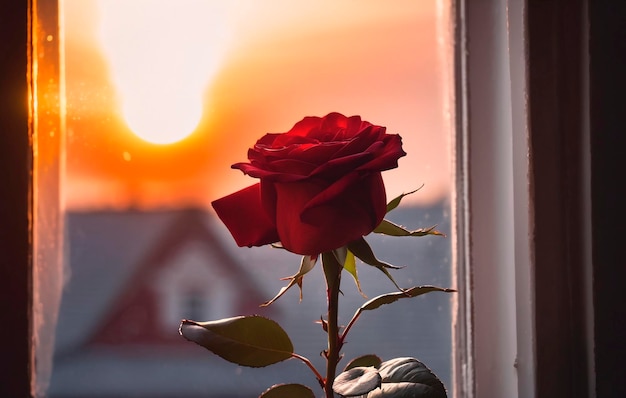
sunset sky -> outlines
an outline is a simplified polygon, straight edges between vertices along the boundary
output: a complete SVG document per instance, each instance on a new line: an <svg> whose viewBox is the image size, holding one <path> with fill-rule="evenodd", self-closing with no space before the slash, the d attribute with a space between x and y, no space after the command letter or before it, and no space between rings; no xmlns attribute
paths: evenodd
<svg viewBox="0 0 626 398"><path fill-rule="evenodd" d="M304 116L322 116L334 110L349 115L360 114L365 120L387 127L389 133L401 134L408 157L401 159L399 169L383 173L389 197L426 185L413 199L424 203L447 196L451 185L450 134L445 111L445 56L438 38L445 27L436 24L436 0L397 0L393 2L355 0L297 1L286 0L256 1L176 1L167 9L154 0L64 0L64 10L67 111L67 165L64 189L68 209L129 208L159 208L191 205L207 207L210 201L256 182L229 165L246 160L247 149L266 132L285 132ZM153 144L139 137L167 140L171 131L184 136L188 130L193 134L171 144Z"/></svg>

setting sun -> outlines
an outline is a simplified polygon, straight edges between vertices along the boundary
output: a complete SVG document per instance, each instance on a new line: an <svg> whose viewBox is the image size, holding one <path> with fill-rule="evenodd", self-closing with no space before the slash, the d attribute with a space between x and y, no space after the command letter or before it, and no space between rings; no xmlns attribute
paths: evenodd
<svg viewBox="0 0 626 398"><path fill-rule="evenodd" d="M129 128L138 136L146 141L157 144L169 144L183 139L194 132L202 117L204 92L223 61L221 49L224 45L226 28L224 15L227 10L217 2L198 1L178 2L149 0L124 2L109 0L99 0L100 20L100 38L110 68L122 115Z"/></svg>
<svg viewBox="0 0 626 398"><path fill-rule="evenodd" d="M441 109L444 91L441 82L446 67L439 53L435 0L396 0L392 8L381 2L319 0L296 2L289 0L256 1L190 0L63 0L67 117L67 176L63 198L70 209L123 208L151 209L190 206L209 208L211 200L249 185L249 178L229 166L246 160L247 149L264 133L287 131L304 116L320 116L336 111L386 125L389 132L401 134L409 157L401 159L402 167L387 172L385 182L390 196L426 184L415 200L429 203L441 199L448 191L447 122Z"/></svg>
<svg viewBox="0 0 626 398"><path fill-rule="evenodd" d="M168 87L160 87L161 91L149 86L140 88L140 93L131 90L127 93L122 93L123 97L122 109L124 118L129 128L138 136L146 141L157 144L169 144L182 140L193 132L199 123L202 114L201 97L198 93L178 93L178 95L168 95Z"/></svg>

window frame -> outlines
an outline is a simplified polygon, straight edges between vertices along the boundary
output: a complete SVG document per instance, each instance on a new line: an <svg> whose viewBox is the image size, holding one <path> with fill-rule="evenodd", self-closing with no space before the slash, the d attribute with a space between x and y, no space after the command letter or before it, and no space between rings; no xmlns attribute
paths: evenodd
<svg viewBox="0 0 626 398"><path fill-rule="evenodd" d="M587 0L587 14L589 54L588 75L589 89L588 94L590 137L590 162L591 220L592 274L587 277L591 280L593 303L594 362L595 378L595 390L597 398L626 396L626 363L624 359L626 355L626 323L617 321L626 319L626 290L623 286L626 276L626 270L623 249L624 226L626 222L626 211L622 202L620 182L626 181L626 158L623 153L626 142L624 131L626 124L626 113L623 108L626 100L626 31L626 2Z"/></svg>
<svg viewBox="0 0 626 398"><path fill-rule="evenodd" d="M506 34L506 46L511 68L523 65L522 72L509 69L510 143L515 150L514 185L528 177L531 188L520 197L519 185L509 193L521 207L513 211L514 226L503 224L502 228L514 231L514 293L505 289L503 294L516 303L515 355L526 353L529 357L518 356L515 394L521 397L582 396L608 397L626 395L625 346L626 325L615 321L626 317L626 292L622 285L626 271L621 250L625 210L619 202L619 186L614 182L626 180L626 157L621 154L625 138L619 126L626 126L624 105L626 58L624 31L625 3L606 1L527 0L523 2L496 0L475 1L457 0L455 9L459 17L455 28L469 57L458 64L467 84L459 92L469 100L459 108L458 121L467 127L465 139L458 148L459 164L471 173L458 199L467 206L456 212L464 235L458 239L465 249L494 245L476 229L484 219L474 205L479 204L476 160L483 141L477 140L480 125L471 126L480 107L482 88L472 73L478 71L475 56L481 45L477 28L486 28L483 18L498 18L498 34ZM34 357L32 324L33 192L32 100L31 59L32 0L0 3L0 29L3 39L0 67L0 174L3 181L0 205L0 318L4 322L0 363L3 379L0 396L31 396ZM492 303L503 298L489 294L478 298L460 292L460 312L474 320L473 328L460 328L457 336L468 344L457 366L471 366L455 384L464 386L463 396L497 396L481 388L489 382L514 371L508 357L504 366L471 371L473 359L480 368L484 352L480 338L495 327L491 324L476 324ZM471 250L458 252L476 271L458 275L476 289L481 276L477 257ZM520 146L528 148L528 152L518 152Z"/></svg>
<svg viewBox="0 0 626 398"><path fill-rule="evenodd" d="M460 46L457 53L462 75L459 99L459 172L470 184L457 189L463 200L461 242L465 255L465 280L470 280L473 291L463 307L472 327L462 338L474 344L469 348L473 372L467 386L467 396L488 397L527 397L586 396L593 393L592 323L590 228L589 141L587 87L584 66L587 62L585 2L537 1L467 1L459 1Z"/></svg>
<svg viewBox="0 0 626 398"><path fill-rule="evenodd" d="M1 345L0 352L0 371L4 377L0 387L0 396L30 397L31 367L31 287L32 241L31 216L32 156L29 103L30 83L30 4L26 1L3 2L0 6L0 32L3 39L0 55L0 84L2 88L0 104L0 176L2 180L0 195L0 246L0 294L0 318L7 327L0 328Z"/></svg>

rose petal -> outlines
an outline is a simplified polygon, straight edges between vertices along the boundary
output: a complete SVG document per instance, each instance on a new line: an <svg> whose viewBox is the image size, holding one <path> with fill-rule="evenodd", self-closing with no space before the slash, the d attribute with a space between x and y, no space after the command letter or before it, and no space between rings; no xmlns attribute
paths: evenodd
<svg viewBox="0 0 626 398"><path fill-rule="evenodd" d="M256 184L219 199L212 202L212 205L219 217L229 230L239 247L246 246L260 246L280 241L278 235L274 222L268 217L261 204L260 184Z"/></svg>
<svg viewBox="0 0 626 398"><path fill-rule="evenodd" d="M238 163L230 166L235 169L239 169L246 174L256 178L267 179L267 180L285 182L290 182L299 181L308 177L307 175L301 175L289 173L285 173L268 170L261 168L249 163Z"/></svg>
<svg viewBox="0 0 626 398"><path fill-rule="evenodd" d="M335 156L337 152L341 150L346 144L344 141L333 141L335 142L321 143L314 145L301 146L294 148L294 150L290 152L288 156L291 158L295 158L312 163L314 163L318 165L323 163Z"/></svg>
<svg viewBox="0 0 626 398"><path fill-rule="evenodd" d="M311 131L318 131L322 123L323 119L319 117L313 117L309 116L304 118L300 121L295 124L287 133L281 136L281 140L290 138L292 136L299 136L306 137L310 135Z"/></svg>
<svg viewBox="0 0 626 398"><path fill-rule="evenodd" d="M334 137L338 130L345 130L349 125L356 126L360 125L361 121L360 116L356 116L346 117L345 115L335 112L331 112L321 119L322 120L320 128L322 135L330 133L334 139ZM319 139L322 141L327 141L330 139ZM350 118L353 121L350 124ZM308 134L311 136L311 133Z"/></svg>
<svg viewBox="0 0 626 398"><path fill-rule="evenodd" d="M254 146L248 152L249 158L251 154L256 152L260 154L269 155L273 153L278 155L282 151L286 151L287 153L297 146L310 144L315 145L319 143L318 140L309 138L304 136L295 136L291 135L289 136L285 133L281 134L269 133L264 136L256 142Z"/></svg>
<svg viewBox="0 0 626 398"><path fill-rule="evenodd" d="M306 117L296 124L286 133L264 135L248 152L249 163L238 163L231 166L253 177L261 178L260 193L258 186L252 194L246 192L234 198L222 198L231 208L222 211L225 222L240 245L256 245L268 243L270 238L280 239L284 247L299 254L316 255L322 252L335 249L372 231L383 218L386 210L385 191L380 172L397 166L398 159L406 154L403 150L400 136L386 134L386 127L373 125L357 116L347 117L338 113L330 113L324 117ZM247 215L233 209L242 206L253 206ZM253 231L247 231L249 219L256 224ZM217 210L222 203L220 199L214 206Z"/></svg>
<svg viewBox="0 0 626 398"><path fill-rule="evenodd" d="M365 165L373 159L374 155L372 153L362 152L350 156L346 156L341 158L333 159L321 165L311 172L310 175L313 176L327 178L332 181L342 177L352 172L361 166Z"/></svg>
<svg viewBox="0 0 626 398"><path fill-rule="evenodd" d="M309 176L316 169L317 165L304 161L300 159L283 159L272 162L271 166L272 170L279 173L283 171L288 171L284 174L293 174L301 176Z"/></svg>
<svg viewBox="0 0 626 398"><path fill-rule="evenodd" d="M351 138L344 147L333 156L337 157L341 157L365 151L369 147L375 142L384 136L384 128L379 128L377 129L370 125L366 128L362 129L358 134ZM381 129L383 134L381 134Z"/></svg>
<svg viewBox="0 0 626 398"><path fill-rule="evenodd" d="M402 149L402 141L400 135L387 135L383 140L384 148L377 150L377 155L372 160L372 161L359 167L358 170L363 171L382 171L392 169L398 167L398 159L401 157L406 156L406 152Z"/></svg>
<svg viewBox="0 0 626 398"><path fill-rule="evenodd" d="M261 200L263 208L268 216L272 220L276 220L276 213L277 195L274 183L270 181L266 180L261 180L260 184L260 188Z"/></svg>
<svg viewBox="0 0 626 398"><path fill-rule="evenodd" d="M367 234L373 230L382 220L386 212L386 194L382 177L380 173L373 173L367 176L363 176L356 173L351 173L328 187L312 198L302 209L301 217L304 222L315 223L320 218L318 207L342 207L341 213L346 213L343 218L358 219L354 222L364 225L358 229L371 229L360 236L356 236L348 242Z"/></svg>
<svg viewBox="0 0 626 398"><path fill-rule="evenodd" d="M279 236L283 247L295 253L306 255L314 255L336 249L371 232L383 218L386 210L386 200L382 179L379 173L365 177L362 181L357 175L337 184L345 188L340 196L335 192L328 194L324 186L310 181L294 183L275 183L276 195L276 222ZM309 206L312 198L320 198L313 206Z"/></svg>

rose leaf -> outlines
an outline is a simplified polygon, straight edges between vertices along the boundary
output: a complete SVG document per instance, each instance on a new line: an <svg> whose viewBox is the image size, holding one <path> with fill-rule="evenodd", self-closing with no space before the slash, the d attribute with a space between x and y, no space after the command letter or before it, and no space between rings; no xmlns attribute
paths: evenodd
<svg viewBox="0 0 626 398"><path fill-rule="evenodd" d="M421 362L414 358L405 357L407 358L395 358L382 363L379 370L382 379L381 388L371 391L366 398L447 398L447 394L443 384L432 371Z"/></svg>
<svg viewBox="0 0 626 398"><path fill-rule="evenodd" d="M293 345L287 333L275 321L259 316L242 316L206 322L197 322L189 320L183 320L178 331L184 338L206 348L210 351L226 360L243 366L256 367L264 367L291 358L293 353Z"/></svg>
<svg viewBox="0 0 626 398"><path fill-rule="evenodd" d="M285 397L300 398L315 398L315 395L311 389L303 385L299 384L279 384L271 387L260 395L259 398L281 398Z"/></svg>
<svg viewBox="0 0 626 398"><path fill-rule="evenodd" d="M426 228L422 228L415 230L408 230L403 227L383 218L383 221L372 232L392 236L425 236L429 235L444 236L445 238L445 234L439 231L435 230L436 225Z"/></svg>
<svg viewBox="0 0 626 398"><path fill-rule="evenodd" d="M300 302L302 299L302 283L304 275L305 275L313 269L317 261L317 256L303 256L302 258L300 267L297 273L289 277L281 278L281 280L290 280L287 286L282 287L277 295L273 298L265 303L261 304L261 307L269 306L280 297L288 290L296 284L297 284L300 289Z"/></svg>
<svg viewBox="0 0 626 398"><path fill-rule="evenodd" d="M361 310L373 310L385 304L389 304L403 298L411 298L434 291L447 292L454 292L457 290L446 288L437 287L435 286L426 285L422 286L417 286L398 292L389 293L378 296L368 301L361 306Z"/></svg>
<svg viewBox="0 0 626 398"><path fill-rule="evenodd" d="M360 396L380 387L382 378L377 368L371 367L361 367L355 367L343 372L337 376L333 384L333 391L338 394L345 397L351 397Z"/></svg>
<svg viewBox="0 0 626 398"><path fill-rule="evenodd" d="M367 354L353 359L345 366L343 370L346 371L352 368L357 367L373 367L377 368L381 365L382 361L377 355L371 354Z"/></svg>

